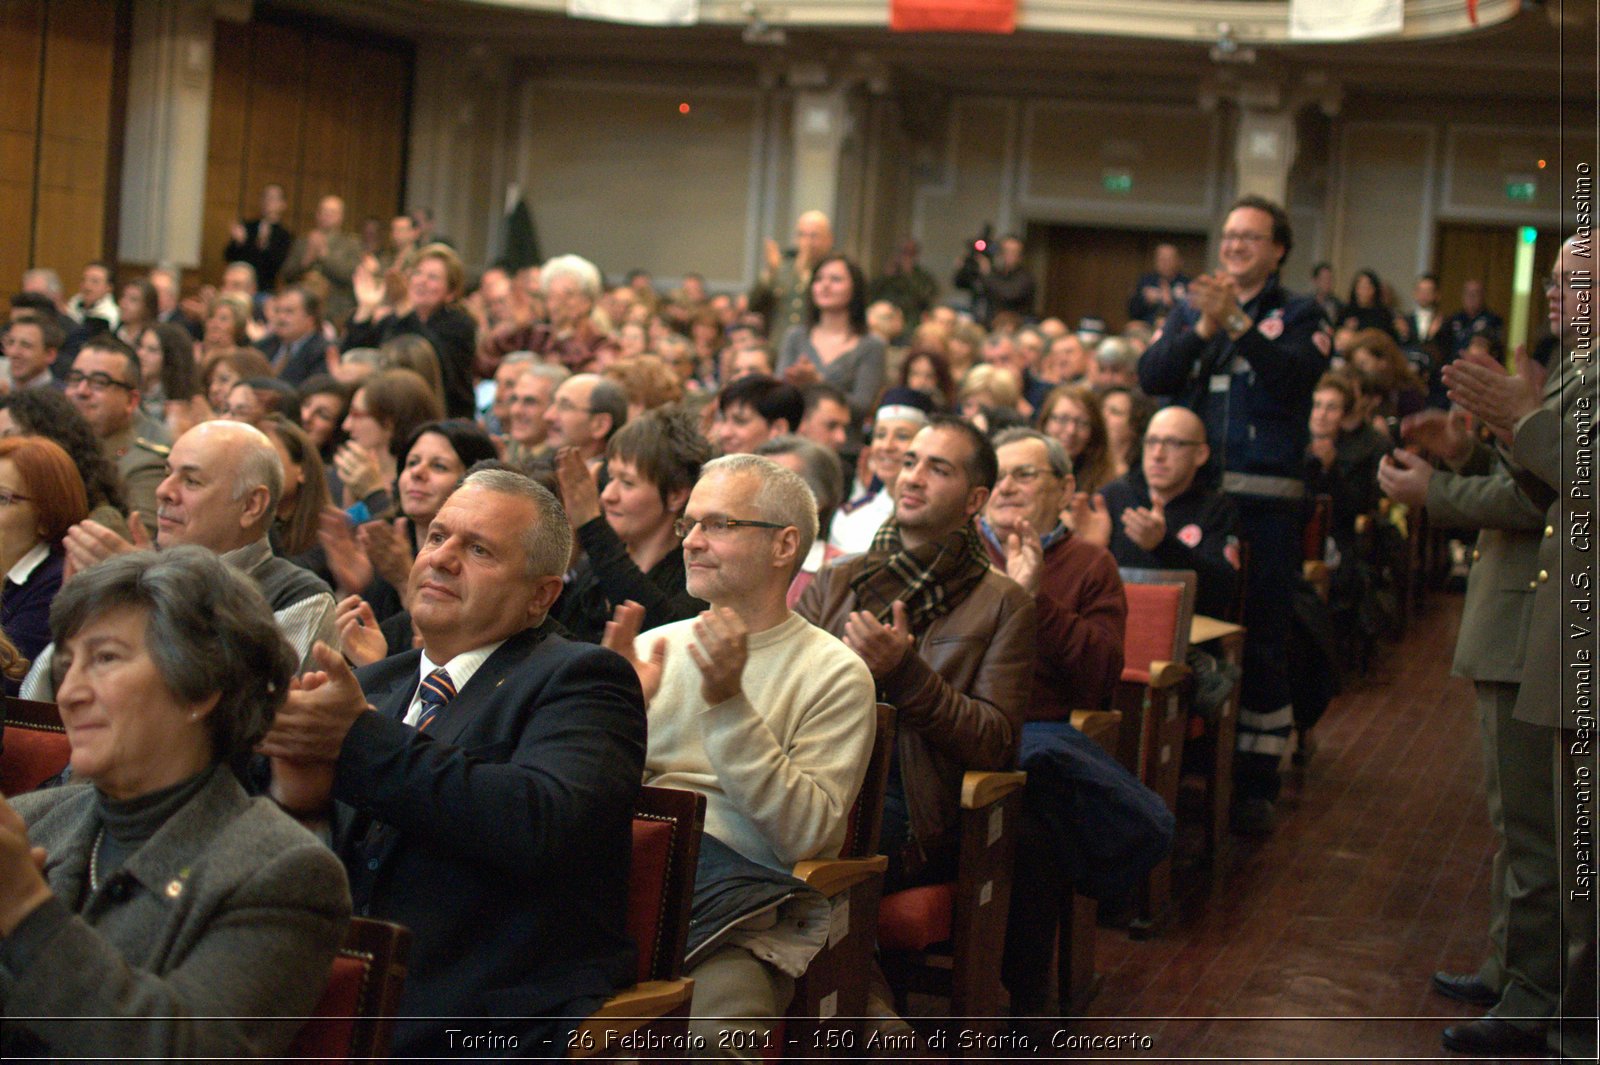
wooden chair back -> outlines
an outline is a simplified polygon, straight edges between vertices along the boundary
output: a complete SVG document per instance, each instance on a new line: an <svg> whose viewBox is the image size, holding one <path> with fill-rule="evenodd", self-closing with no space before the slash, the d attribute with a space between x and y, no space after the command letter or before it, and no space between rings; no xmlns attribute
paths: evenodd
<svg viewBox="0 0 1600 1065"><path fill-rule="evenodd" d="M693 791L647 786L640 787L633 824L632 868L629 883L627 927L639 950L638 982L677 979L682 973L697 862L706 805L705 797Z"/></svg>
<svg viewBox="0 0 1600 1065"><path fill-rule="evenodd" d="M847 858L867 857L877 853L882 823L884 798L896 733L894 707L881 702L876 705L876 730L874 744L861 788L848 816L847 835L839 857Z"/></svg>
<svg viewBox="0 0 1600 1065"><path fill-rule="evenodd" d="M333 962L328 983L310 1019L296 1037L285 1059L290 1060L314 1060L329 1063L381 1062L388 1059L393 1022L404 986L411 934L407 928L388 922L358 917L351 920L344 943Z"/></svg>
<svg viewBox="0 0 1600 1065"><path fill-rule="evenodd" d="M0 793L8 797L31 791L61 772L70 759L70 746L55 703L8 698L5 702L5 727L0 758Z"/></svg>
<svg viewBox="0 0 1600 1065"><path fill-rule="evenodd" d="M1122 568L1121 572L1128 608L1124 639L1124 679L1148 681L1152 662L1182 663L1186 658L1198 584L1197 574L1191 570L1161 570Z"/></svg>

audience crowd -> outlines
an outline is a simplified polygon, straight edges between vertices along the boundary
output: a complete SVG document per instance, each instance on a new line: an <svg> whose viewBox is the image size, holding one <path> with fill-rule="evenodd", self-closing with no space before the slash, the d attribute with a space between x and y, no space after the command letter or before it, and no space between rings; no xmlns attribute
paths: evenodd
<svg viewBox="0 0 1600 1065"><path fill-rule="evenodd" d="M1274 831L1282 761L1310 759L1326 691L1394 630L1405 573L1394 552L1427 513L1436 528L1479 531L1456 667L1477 684L1497 832L1495 947L1477 974L1436 976L1439 991L1491 1011L1445 1033L1450 1048L1487 1054L1538 1049L1559 1003L1550 931L1560 919L1550 737L1571 725L1522 683L1560 566L1544 554L1562 502L1542 451L1565 363L1505 373L1503 324L1471 280L1445 319L1435 277L1417 278L1409 311L1371 269L1358 271L1342 301L1325 262L1298 295L1285 267L1294 239L1279 205L1247 195L1220 220L1217 267L1187 266L1169 243L1129 286L1125 328L1041 316L1024 242L1012 235L962 261L946 291L909 240L877 275L838 250L828 217L803 213L787 253L771 241L751 292L711 292L696 273L665 293L641 270L618 279L577 255L470 270L423 210L394 218L386 247L368 250L327 195L309 233L289 232L283 189L267 187L257 216L232 227L224 277L191 291L167 268L121 282L109 263L87 263L72 294L47 267L27 271L3 336L9 386L0 403L0 628L29 668L6 691L59 703L73 758L56 785L0 804L0 996L6 1048L66 1054L282 1054L352 913L402 922L414 935L395 1053L450 1054L449 1027L559 1040L635 973L625 927L630 819L640 782L703 794L707 811L695 892L754 915L691 952L693 1032L759 1028L782 1013L830 929L790 871L840 854L874 740L875 703L894 706L895 736L881 815L887 893L952 878L964 771L1014 769L1031 730L1108 706L1126 665L1124 569L1193 571L1197 612L1245 626L1231 825L1245 835ZM1026 846L1019 856L1004 974L1018 1016L1058 1011L1050 953L1062 881ZM868 1011L886 1031L903 1026L881 972ZM1572 295L1569 245L1552 291ZM1315 659L1324 631L1339 632L1340 652ZM1222 667L1197 647L1196 673Z"/></svg>

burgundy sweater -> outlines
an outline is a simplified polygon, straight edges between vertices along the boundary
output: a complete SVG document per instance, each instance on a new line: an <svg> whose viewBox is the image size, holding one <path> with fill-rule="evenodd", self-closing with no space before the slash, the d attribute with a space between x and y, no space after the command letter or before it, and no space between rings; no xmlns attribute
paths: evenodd
<svg viewBox="0 0 1600 1065"><path fill-rule="evenodd" d="M1037 602L1037 650L1031 699L1026 720L1065 720L1075 710L1103 708L1122 673L1127 606L1118 567L1110 552L1069 534L1046 551ZM985 545L995 566L1004 572L1005 560L986 539Z"/></svg>

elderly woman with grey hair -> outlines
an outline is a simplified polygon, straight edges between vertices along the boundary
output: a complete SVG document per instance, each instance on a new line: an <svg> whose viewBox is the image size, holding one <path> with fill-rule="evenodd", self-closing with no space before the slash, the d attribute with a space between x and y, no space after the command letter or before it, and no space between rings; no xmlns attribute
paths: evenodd
<svg viewBox="0 0 1600 1065"><path fill-rule="evenodd" d="M274 1057L283 1054L320 993L351 912L343 867L333 853L268 799L248 797L238 776L286 697L296 660L259 591L205 549L176 547L118 556L82 572L65 585L52 607L57 698L71 749L72 784L0 802L0 1049L5 1056Z"/></svg>

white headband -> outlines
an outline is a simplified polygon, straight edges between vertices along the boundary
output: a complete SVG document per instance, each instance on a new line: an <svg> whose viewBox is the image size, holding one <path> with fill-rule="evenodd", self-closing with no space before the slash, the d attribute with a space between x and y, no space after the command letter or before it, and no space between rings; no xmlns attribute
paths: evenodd
<svg viewBox="0 0 1600 1065"><path fill-rule="evenodd" d="M902 420L924 425L928 422L927 414L919 408L908 405L891 405L880 407L876 413L875 421L890 420Z"/></svg>

